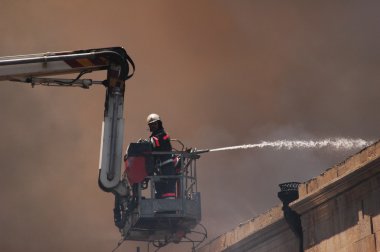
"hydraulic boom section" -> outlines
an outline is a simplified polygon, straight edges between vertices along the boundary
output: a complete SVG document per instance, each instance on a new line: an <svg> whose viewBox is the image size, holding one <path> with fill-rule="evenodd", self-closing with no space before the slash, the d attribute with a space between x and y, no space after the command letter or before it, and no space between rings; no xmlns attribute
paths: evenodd
<svg viewBox="0 0 380 252"><path fill-rule="evenodd" d="M29 83L33 86L37 85L56 86L78 86L84 88L88 88L94 84L100 84L106 86L106 94L104 114L104 119L102 129L102 140L100 157L99 186L105 191L112 191L116 190L120 193L123 193L123 186L120 182L121 176L121 171L124 119L123 112L125 85L125 81L130 78L133 74L135 66L132 60L123 48L119 47L47 53L0 57L0 82L5 80ZM88 73L103 70L107 71L106 79L102 81L94 81L91 79L83 79L82 76ZM51 77L47 78L47 76L70 74L74 74L78 74L76 78L66 79Z"/></svg>

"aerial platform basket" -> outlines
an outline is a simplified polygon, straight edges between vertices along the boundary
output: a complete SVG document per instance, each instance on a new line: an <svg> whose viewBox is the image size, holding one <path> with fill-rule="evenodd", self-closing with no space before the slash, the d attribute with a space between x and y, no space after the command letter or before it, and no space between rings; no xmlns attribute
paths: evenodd
<svg viewBox="0 0 380 252"><path fill-rule="evenodd" d="M126 163L126 171L129 182L132 188L132 196L127 204L130 208L126 210L125 225L120 230L125 240L179 242L182 238L199 224L201 220L201 203L200 194L197 190L196 165L196 161L200 156L194 152L188 151L158 152L152 152L146 143L135 143L130 145L125 159ZM176 164L177 175L168 176L158 176L153 173L154 167L152 155L166 155L171 153ZM174 199L159 199L155 198L155 183L163 179L176 179L176 195ZM149 175L144 178L145 174Z"/></svg>

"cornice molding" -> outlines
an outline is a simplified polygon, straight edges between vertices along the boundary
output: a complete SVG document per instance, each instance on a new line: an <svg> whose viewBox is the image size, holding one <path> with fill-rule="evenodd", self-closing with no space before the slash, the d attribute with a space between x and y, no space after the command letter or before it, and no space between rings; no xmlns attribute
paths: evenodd
<svg viewBox="0 0 380 252"><path fill-rule="evenodd" d="M232 252L249 251L253 248L257 246L262 245L268 240L272 239L278 235L282 233L287 231L291 232L288 225L283 217L277 221L265 227L250 234L247 234L247 237L243 238L242 240L236 241L236 243L231 246L224 249L223 252Z"/></svg>
<svg viewBox="0 0 380 252"><path fill-rule="evenodd" d="M352 188L375 175L375 174L380 173L380 157L360 167L342 176L336 178L329 183L315 191L296 201L291 203L290 207L299 214L301 215L310 210L318 206L342 193Z"/></svg>

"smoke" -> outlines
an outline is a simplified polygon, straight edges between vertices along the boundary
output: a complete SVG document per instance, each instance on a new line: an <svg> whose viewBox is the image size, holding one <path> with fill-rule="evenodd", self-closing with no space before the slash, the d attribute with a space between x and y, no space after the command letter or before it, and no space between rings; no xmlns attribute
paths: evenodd
<svg viewBox="0 0 380 252"><path fill-rule="evenodd" d="M137 67L134 77L128 81L125 97L125 144L147 136L145 117L153 111L162 115L165 128L172 138L178 138L189 147L212 146L232 146L244 143L257 143L265 137L268 142L280 139L322 139L333 136L350 136L354 138L379 139L380 118L379 107L379 74L380 28L379 1L330 1L326 3L318 1L215 1L138 1L115 0L111 2L96 0L89 2L84 0L70 1L53 0L49 1L3 0L0 7L1 56L119 46L124 47L132 57ZM33 89L21 84L2 82L0 86L0 113L2 117L0 128L0 199L0 251L16 252L21 251L111 251L121 236L113 224L112 207L113 195L102 192L97 185L99 145L104 101L104 88L96 87L86 90L37 87ZM330 147L309 149L271 149L277 147L266 147L256 151L221 151L202 157L198 163L198 183L202 198L202 222L208 229L211 239L279 203L277 198L278 184L287 181L306 181L354 153L357 149L342 149L333 152ZM125 241L119 250L135 251L137 244ZM181 251L176 244L160 251Z"/></svg>
<svg viewBox="0 0 380 252"><path fill-rule="evenodd" d="M330 147L335 150L346 149L346 150L363 148L373 143L375 141L368 141L361 139L359 139L335 138L337 139L330 139L316 140L318 141L312 140L307 141L301 140L279 140L271 142L263 141L258 144L250 144L235 146L219 148L211 149L208 151L213 152L231 150L242 149L261 148L270 147L278 149L282 149L284 148L289 150L294 148L303 149L319 148Z"/></svg>

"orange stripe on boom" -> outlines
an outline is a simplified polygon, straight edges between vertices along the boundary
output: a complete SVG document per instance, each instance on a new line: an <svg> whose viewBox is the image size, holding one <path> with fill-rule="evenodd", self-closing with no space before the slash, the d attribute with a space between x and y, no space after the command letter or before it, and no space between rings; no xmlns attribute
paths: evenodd
<svg viewBox="0 0 380 252"><path fill-rule="evenodd" d="M92 61L86 58L82 58L84 59L79 59L77 60L81 65L86 67L88 66L92 66L94 65Z"/></svg>
<svg viewBox="0 0 380 252"><path fill-rule="evenodd" d="M99 58L92 59L84 58L72 60L65 60L65 63L69 65L70 67L75 68L93 66L102 66L102 65L106 66L110 63L109 62L106 58L102 57L97 57Z"/></svg>

